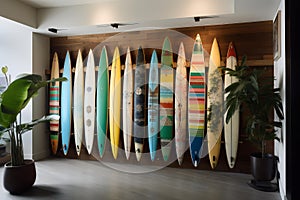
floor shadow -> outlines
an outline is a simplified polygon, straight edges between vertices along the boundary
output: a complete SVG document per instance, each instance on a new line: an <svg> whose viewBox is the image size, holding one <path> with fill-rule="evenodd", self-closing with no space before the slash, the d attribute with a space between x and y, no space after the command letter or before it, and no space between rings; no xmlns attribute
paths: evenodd
<svg viewBox="0 0 300 200"><path fill-rule="evenodd" d="M53 197L54 197L60 194L60 192L59 188L55 187L53 187L45 185L33 185L31 189L17 196L28 197L43 198L48 197L46 198Z"/></svg>

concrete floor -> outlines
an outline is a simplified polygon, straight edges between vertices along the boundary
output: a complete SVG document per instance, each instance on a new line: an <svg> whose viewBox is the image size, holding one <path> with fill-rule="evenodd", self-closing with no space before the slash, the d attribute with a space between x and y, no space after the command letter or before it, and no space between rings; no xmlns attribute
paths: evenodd
<svg viewBox="0 0 300 200"><path fill-rule="evenodd" d="M122 199L134 200L139 199L161 199L165 200L170 199L176 199L181 200L185 199L222 200L233 200L237 199L250 200L280 200L280 196L278 192L262 192L254 189L248 186L247 182L251 179L251 175L247 174L220 172L190 169L170 168L168 167L150 172L137 174L124 172L113 169L104 165L98 161L88 161L67 159L53 158L36 162L37 174L37 179L32 189L21 196L12 196L3 188L1 179L0 200L17 199L82 199L86 200L95 199L113 199L117 200ZM139 166L129 165L125 167L132 169ZM3 166L0 170L1 177L3 173ZM119 166L121 170L125 166Z"/></svg>

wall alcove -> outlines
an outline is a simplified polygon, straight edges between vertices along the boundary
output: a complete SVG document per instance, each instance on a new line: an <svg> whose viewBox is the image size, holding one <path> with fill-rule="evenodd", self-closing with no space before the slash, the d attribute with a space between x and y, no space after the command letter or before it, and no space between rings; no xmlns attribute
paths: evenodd
<svg viewBox="0 0 300 200"><path fill-rule="evenodd" d="M50 39L50 54L51 62L55 52L57 52L59 59L60 72L62 73L63 69L64 59L67 51L70 52L72 67L75 67L78 50L81 48L83 59L86 59L89 49L93 49L96 66L99 62L100 52L103 45L107 46L109 63L111 63L114 49L117 45L120 48L121 62L123 66L125 62L125 54L128 46L130 47L133 64L135 64L136 54L138 47L141 46L144 50L146 63L149 63L153 49L157 51L159 63L163 39L168 36L172 44L172 48L174 53L173 62L176 63L177 59L177 54L180 42L184 42L186 58L188 62L190 61L193 42L197 34L200 34L204 49L209 53L214 37L218 40L221 56L222 65L225 65L227 50L230 42L234 43L238 56L239 63L243 56L247 55L247 65L253 67L265 67L267 75L273 75L273 25L272 21L264 21L258 22L231 24L222 25L189 27L166 30L159 29L138 31L134 30L130 32L73 36L67 37L54 37ZM229 169L226 159L224 140L222 139L220 158L216 171L224 171L250 173L250 165L249 154L255 150L252 144L246 140L246 136L243 130L246 113L242 113L240 119L240 139L236 165L233 169ZM74 135L71 135L70 146L68 156L64 156L60 143L58 152L55 156L63 158L67 158L87 160L94 160L99 159L95 154L89 156L84 146L82 149L79 158L76 153L74 141ZM134 149L132 143L132 154L129 161L126 160L124 152L120 152L117 161L113 160L109 143L107 142L105 154L103 160L108 162L125 163L135 163ZM182 166L179 166L176 159L166 164L171 167L186 168L194 168L191 162L189 150L187 147ZM195 169L204 169L211 170L208 157L206 156L201 159L199 166ZM121 135L120 140L120 148L123 148L123 139ZM206 52L205 62L208 64L209 56ZM268 151L273 152L273 145L272 143ZM97 151L97 145L95 140L94 145L94 150ZM46 73L50 75L50 66ZM149 157L143 159L151 161Z"/></svg>

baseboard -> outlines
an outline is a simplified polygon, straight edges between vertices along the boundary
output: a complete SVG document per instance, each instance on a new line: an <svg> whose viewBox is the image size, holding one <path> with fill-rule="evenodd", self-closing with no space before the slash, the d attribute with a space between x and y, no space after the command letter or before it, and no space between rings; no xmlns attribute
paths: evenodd
<svg viewBox="0 0 300 200"><path fill-rule="evenodd" d="M33 158L35 161L44 159L50 156L50 151L48 150L46 151L40 152L33 155Z"/></svg>
<svg viewBox="0 0 300 200"><path fill-rule="evenodd" d="M30 159L32 159L36 161L44 159L50 156L50 151L48 150L46 151L45 151L29 155L30 154L25 154L24 157Z"/></svg>

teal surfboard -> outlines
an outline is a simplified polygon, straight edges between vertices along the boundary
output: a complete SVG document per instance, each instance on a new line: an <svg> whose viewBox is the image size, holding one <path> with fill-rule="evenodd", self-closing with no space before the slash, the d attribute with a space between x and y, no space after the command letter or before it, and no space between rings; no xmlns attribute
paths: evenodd
<svg viewBox="0 0 300 200"><path fill-rule="evenodd" d="M167 161L169 157L171 149L171 141L173 137L173 115L174 117L173 110L173 80L174 78L172 64L173 66L173 58L172 49L170 41L168 37L166 37L163 44L162 51L161 60L160 83L160 134L161 148L164 160Z"/></svg>
<svg viewBox="0 0 300 200"><path fill-rule="evenodd" d="M62 82L61 99L61 126L62 142L62 146L64 154L65 155L67 155L69 147L70 140L71 126L71 102L72 86L71 88L72 82L71 63L69 51L67 51L67 52L64 63L63 77L67 78L69 80Z"/></svg>
<svg viewBox="0 0 300 200"><path fill-rule="evenodd" d="M157 147L157 135L159 131L159 108L158 99L159 87L158 60L156 52L156 51L154 50L152 54L150 65L149 75L148 94L148 135L149 149L152 162L155 158L156 151Z"/></svg>
<svg viewBox="0 0 300 200"><path fill-rule="evenodd" d="M108 64L107 51L105 45L102 49L100 58L99 63L98 77L97 84L97 111L96 115L97 121L97 131L98 147L100 156L102 159L105 150L106 138L108 123L108 87L109 83Z"/></svg>

